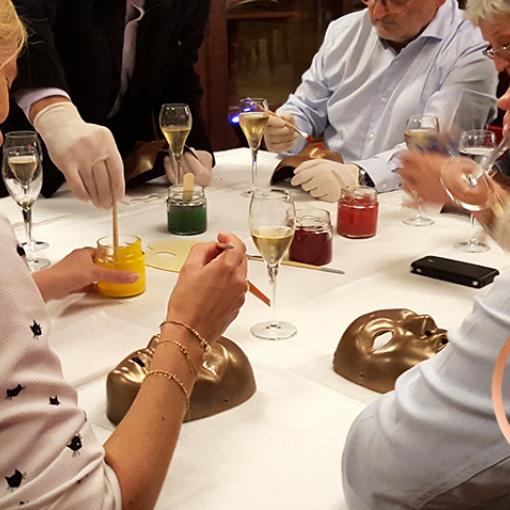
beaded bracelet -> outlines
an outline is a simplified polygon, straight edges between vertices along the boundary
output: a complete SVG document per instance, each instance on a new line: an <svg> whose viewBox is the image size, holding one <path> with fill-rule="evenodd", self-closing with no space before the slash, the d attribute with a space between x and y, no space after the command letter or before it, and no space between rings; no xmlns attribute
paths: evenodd
<svg viewBox="0 0 510 510"><path fill-rule="evenodd" d="M189 367L192 372L196 375L198 375L198 370L186 347L179 342L173 339L163 337L158 341L157 346L165 344L172 344L178 347L179 350L186 360Z"/></svg>
<svg viewBox="0 0 510 510"><path fill-rule="evenodd" d="M148 378L150 376L162 376L175 383L179 388L185 398L186 404L186 410L188 413L190 406L190 399L187 391L183 383L176 375L165 370L161 370L157 369L158 370L151 370L146 374L145 378Z"/></svg>
<svg viewBox="0 0 510 510"><path fill-rule="evenodd" d="M188 324L182 321L178 320L172 320L166 319L160 325L160 329L166 324L172 324L179 325L183 327L194 336L196 337L199 342L200 346L204 352L211 350L210 344L207 341L197 330Z"/></svg>

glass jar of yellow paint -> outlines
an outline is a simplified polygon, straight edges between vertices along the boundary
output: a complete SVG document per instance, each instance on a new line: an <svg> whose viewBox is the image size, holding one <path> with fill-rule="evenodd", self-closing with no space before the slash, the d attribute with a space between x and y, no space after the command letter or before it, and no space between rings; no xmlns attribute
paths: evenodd
<svg viewBox="0 0 510 510"><path fill-rule="evenodd" d="M144 292L146 287L145 265L141 239L136 236L120 236L117 253L114 253L113 241L112 237L106 237L100 238L97 242L97 247L95 263L103 267L134 272L139 275L138 280L133 283L122 284L103 281L97 282L98 293L107 296L120 298L136 296Z"/></svg>

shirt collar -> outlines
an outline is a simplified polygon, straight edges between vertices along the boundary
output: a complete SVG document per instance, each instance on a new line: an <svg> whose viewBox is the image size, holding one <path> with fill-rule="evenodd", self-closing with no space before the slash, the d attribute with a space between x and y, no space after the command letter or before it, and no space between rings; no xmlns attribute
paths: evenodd
<svg viewBox="0 0 510 510"><path fill-rule="evenodd" d="M457 0L447 0L438 10L435 16L432 20L418 36L409 43L410 44L422 38L441 40L450 35L455 18L459 16L459 9L457 4ZM372 25L372 32L380 41L384 48L388 49L392 49L388 42L378 37L376 28ZM367 19L369 19L368 12L367 14Z"/></svg>
<svg viewBox="0 0 510 510"><path fill-rule="evenodd" d="M456 0L447 0L438 10L434 18L416 39L425 38L437 39L441 40L450 35L454 19L459 10Z"/></svg>

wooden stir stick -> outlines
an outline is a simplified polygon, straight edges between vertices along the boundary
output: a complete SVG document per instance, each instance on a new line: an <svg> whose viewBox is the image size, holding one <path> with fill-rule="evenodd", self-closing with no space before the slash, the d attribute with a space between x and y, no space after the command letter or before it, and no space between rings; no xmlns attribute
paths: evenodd
<svg viewBox="0 0 510 510"><path fill-rule="evenodd" d="M188 172L184 175L183 180L183 201L186 202L191 202L193 198L194 180L194 174Z"/></svg>
<svg viewBox="0 0 510 510"><path fill-rule="evenodd" d="M113 243L114 259L116 262L118 252L119 244L119 240L118 217L118 205L116 200L113 201L112 214L113 236Z"/></svg>

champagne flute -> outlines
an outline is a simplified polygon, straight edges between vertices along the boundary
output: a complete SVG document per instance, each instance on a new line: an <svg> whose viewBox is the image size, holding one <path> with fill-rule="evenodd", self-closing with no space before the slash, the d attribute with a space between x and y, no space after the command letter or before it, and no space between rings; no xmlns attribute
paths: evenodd
<svg viewBox="0 0 510 510"><path fill-rule="evenodd" d="M250 332L256 337L269 340L277 340L289 338L297 332L296 327L290 323L279 321L277 317L276 302L276 280L280 264L292 241L295 229L295 208L290 191L273 189L254 189L252 194L249 211L249 227L252 238L257 248L264 260L272 287L272 298L271 303L274 319L253 325Z"/></svg>
<svg viewBox="0 0 510 510"><path fill-rule="evenodd" d="M419 151L423 152L436 151L440 149L439 138L439 126L438 117L431 115L416 115L409 118L406 125L404 133L404 138L407 146L410 151ZM413 226L429 226L435 222L431 219L422 215L422 202L419 196L411 191L411 193L417 205L417 213L413 216L403 221L405 224Z"/></svg>
<svg viewBox="0 0 510 510"><path fill-rule="evenodd" d="M32 207L39 195L42 185L41 145L37 133L32 131L18 131L6 133L3 150L2 175L5 185L10 195L22 209L26 235L25 255L30 270L37 271L50 266L49 260L42 258L35 258L33 253L32 226Z"/></svg>
<svg viewBox="0 0 510 510"><path fill-rule="evenodd" d="M474 130L467 130L462 132L459 140L458 149L461 155L465 156L478 163L490 153L496 145L496 138L494 133L488 130L476 129ZM474 215L471 213L470 217L471 231L470 238L457 244L458 247L467 252L476 253L483 252L489 250L489 246L479 240L476 236Z"/></svg>
<svg viewBox="0 0 510 510"><path fill-rule="evenodd" d="M182 166L181 162L185 144L192 127L192 116L189 105L182 103L168 103L161 106L159 117L159 122L160 128L164 135L169 145L169 154L174 160L177 166L177 182L173 184L183 184Z"/></svg>
<svg viewBox="0 0 510 510"><path fill-rule="evenodd" d="M262 98L244 98L240 100L240 107L239 122L242 130L246 138L251 151L252 161L251 174L252 178L251 183L251 189L243 192L242 196L248 197L252 196L255 186L257 171L257 157L259 148L261 143L265 128L269 118L267 101Z"/></svg>
<svg viewBox="0 0 510 510"><path fill-rule="evenodd" d="M47 241L43 241L35 239L33 235L32 238L32 252L36 252L44 250L48 248L49 248L49 244ZM42 164L43 158L43 154L42 147L39 153L41 165ZM26 248L27 241L25 241L21 243L21 245L25 250Z"/></svg>

